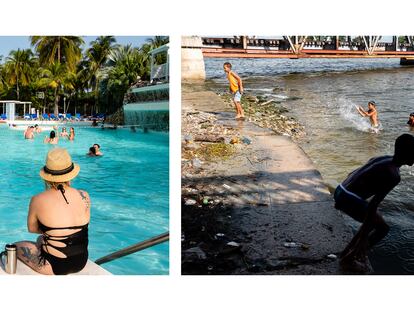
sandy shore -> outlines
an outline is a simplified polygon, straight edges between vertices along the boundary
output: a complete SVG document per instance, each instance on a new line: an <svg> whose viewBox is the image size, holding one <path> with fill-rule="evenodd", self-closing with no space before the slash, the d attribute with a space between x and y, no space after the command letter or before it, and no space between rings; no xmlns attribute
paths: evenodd
<svg viewBox="0 0 414 311"><path fill-rule="evenodd" d="M247 121L235 121L233 109L218 95L205 89L203 85L182 85L183 143L182 160L182 274L340 274L349 273L341 269L337 257L352 237L351 229L346 225L343 216L333 208L333 200L320 175L309 158L291 138ZM218 142L207 142L203 139L213 141L216 137Z"/></svg>

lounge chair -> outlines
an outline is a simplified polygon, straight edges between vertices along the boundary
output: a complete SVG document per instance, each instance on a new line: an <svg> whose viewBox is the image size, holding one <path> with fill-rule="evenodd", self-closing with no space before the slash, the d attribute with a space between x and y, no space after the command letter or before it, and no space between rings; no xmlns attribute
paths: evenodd
<svg viewBox="0 0 414 311"><path fill-rule="evenodd" d="M50 120L49 115L47 114L42 114L43 119L46 120Z"/></svg>

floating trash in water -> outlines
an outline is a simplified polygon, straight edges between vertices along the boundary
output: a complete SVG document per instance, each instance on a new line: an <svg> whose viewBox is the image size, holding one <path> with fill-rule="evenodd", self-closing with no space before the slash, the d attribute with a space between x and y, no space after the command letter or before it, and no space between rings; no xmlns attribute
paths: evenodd
<svg viewBox="0 0 414 311"><path fill-rule="evenodd" d="M232 241L230 242L228 242L227 245L230 246L234 247L238 247L241 245L239 243Z"/></svg>
<svg viewBox="0 0 414 311"><path fill-rule="evenodd" d="M327 258L332 259L337 259L337 255L333 254L329 254L328 256L327 254Z"/></svg>
<svg viewBox="0 0 414 311"><path fill-rule="evenodd" d="M209 204L209 200L207 197L203 199L203 204L205 205Z"/></svg>
<svg viewBox="0 0 414 311"><path fill-rule="evenodd" d="M223 233L218 233L214 236L219 237L223 237L226 235Z"/></svg>

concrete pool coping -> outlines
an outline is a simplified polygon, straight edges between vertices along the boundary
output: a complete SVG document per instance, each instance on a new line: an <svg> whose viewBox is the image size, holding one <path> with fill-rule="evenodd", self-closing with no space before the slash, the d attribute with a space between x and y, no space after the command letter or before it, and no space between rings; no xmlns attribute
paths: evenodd
<svg viewBox="0 0 414 311"><path fill-rule="evenodd" d="M71 274L69 275L112 275L111 273L103 268L92 261L90 260L89 259L85 267L79 272ZM33 270L28 266L22 262L23 261L18 260L17 265L16 275L43 275L39 273L38 273ZM12 275L7 273L6 274L3 261L1 261L0 266L0 275Z"/></svg>

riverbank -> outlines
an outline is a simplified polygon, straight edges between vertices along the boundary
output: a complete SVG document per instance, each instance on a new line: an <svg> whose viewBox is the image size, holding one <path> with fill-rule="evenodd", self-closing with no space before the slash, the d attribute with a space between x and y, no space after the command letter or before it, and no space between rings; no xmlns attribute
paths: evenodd
<svg viewBox="0 0 414 311"><path fill-rule="evenodd" d="M207 90L204 85L188 85L182 84L182 274L343 274L336 257L353 236L340 213L333 208L333 201L319 173L303 151L291 138L303 133L303 128L291 119L281 117L283 113L269 112L270 118L279 119L278 126L282 129L298 129L290 132L259 126L260 117L255 110L260 100L250 97L252 113L245 107L247 118L245 122L234 120L234 111L232 105L226 101L226 97Z"/></svg>

